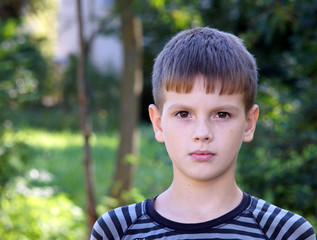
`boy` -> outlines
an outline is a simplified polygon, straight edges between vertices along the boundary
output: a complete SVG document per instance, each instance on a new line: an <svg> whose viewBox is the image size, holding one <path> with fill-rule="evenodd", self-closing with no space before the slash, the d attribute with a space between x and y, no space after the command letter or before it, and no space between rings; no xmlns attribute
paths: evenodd
<svg viewBox="0 0 317 240"><path fill-rule="evenodd" d="M242 143L252 141L260 108L254 104L257 85L257 72L255 60L245 48L241 40L234 35L209 28L196 28L178 33L164 48L155 61L153 72L153 92L155 105L149 105L149 113L157 141L164 142L173 165L173 180L170 187L155 198L107 212L97 221L92 231L91 239L316 239L313 228L304 218L249 195L238 188L234 176L236 160Z"/></svg>

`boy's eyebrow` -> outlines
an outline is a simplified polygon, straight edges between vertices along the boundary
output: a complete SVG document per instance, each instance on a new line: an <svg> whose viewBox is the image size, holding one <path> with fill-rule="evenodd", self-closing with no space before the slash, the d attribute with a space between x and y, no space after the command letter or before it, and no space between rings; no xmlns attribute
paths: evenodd
<svg viewBox="0 0 317 240"><path fill-rule="evenodd" d="M179 103L175 103L170 105L169 105L167 109L168 111L183 110L190 110L193 108L189 105Z"/></svg>
<svg viewBox="0 0 317 240"><path fill-rule="evenodd" d="M239 111L239 108L235 106L228 104L224 105L223 105L215 107L215 109L230 111Z"/></svg>
<svg viewBox="0 0 317 240"><path fill-rule="evenodd" d="M175 104L170 104L172 105L168 106L168 109L174 109L182 108L186 108L190 107L185 104L177 103L173 103Z"/></svg>

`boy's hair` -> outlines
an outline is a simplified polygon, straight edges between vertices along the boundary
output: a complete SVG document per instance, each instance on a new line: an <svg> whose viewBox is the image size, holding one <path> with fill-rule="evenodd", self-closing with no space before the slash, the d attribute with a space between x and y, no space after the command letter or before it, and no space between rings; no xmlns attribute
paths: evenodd
<svg viewBox="0 0 317 240"><path fill-rule="evenodd" d="M254 104L257 86L257 71L256 62L254 58L246 49L241 39L231 34L207 27L198 27L188 30L182 31L170 40L155 60L152 77L153 95L155 103L161 112L164 102L164 90L169 91L174 91L180 93L189 93L192 89L196 76L203 76L205 83L206 93L213 93L219 83L220 89L220 94L227 94L240 93L244 94L245 108L247 113Z"/></svg>

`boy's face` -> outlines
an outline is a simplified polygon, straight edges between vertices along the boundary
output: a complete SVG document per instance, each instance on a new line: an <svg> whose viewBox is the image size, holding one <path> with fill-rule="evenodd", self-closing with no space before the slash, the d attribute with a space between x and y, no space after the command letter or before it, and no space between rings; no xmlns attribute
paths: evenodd
<svg viewBox="0 0 317 240"><path fill-rule="evenodd" d="M213 93L206 94L202 79L198 77L191 92L187 93L165 92L163 108L161 114L155 104L149 107L150 116L157 141L165 143L168 152L173 164L174 174L174 180L176 177L184 179L188 178L200 181L209 181L219 179L234 179L234 174L235 164L239 150L243 141L247 142L252 140L258 116L258 108L255 104L246 116L243 98L243 94L219 95L219 88Z"/></svg>

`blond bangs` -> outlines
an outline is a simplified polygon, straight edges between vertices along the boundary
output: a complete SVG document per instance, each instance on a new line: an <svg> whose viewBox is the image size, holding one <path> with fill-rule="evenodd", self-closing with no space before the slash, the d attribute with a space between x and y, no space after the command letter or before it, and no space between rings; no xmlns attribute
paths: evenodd
<svg viewBox="0 0 317 240"><path fill-rule="evenodd" d="M243 93L245 89L244 83L243 79L237 79L237 77L233 78L226 78L226 79L218 77L207 77L203 76L204 82L204 87L207 93L205 94L214 93L216 88L220 88L220 95L225 94L223 95L229 94L227 95L238 93ZM178 93L190 93L192 90L194 83L195 85L196 80L199 75L187 77L177 78L170 78L166 79L165 84L165 89L168 93L170 91Z"/></svg>

